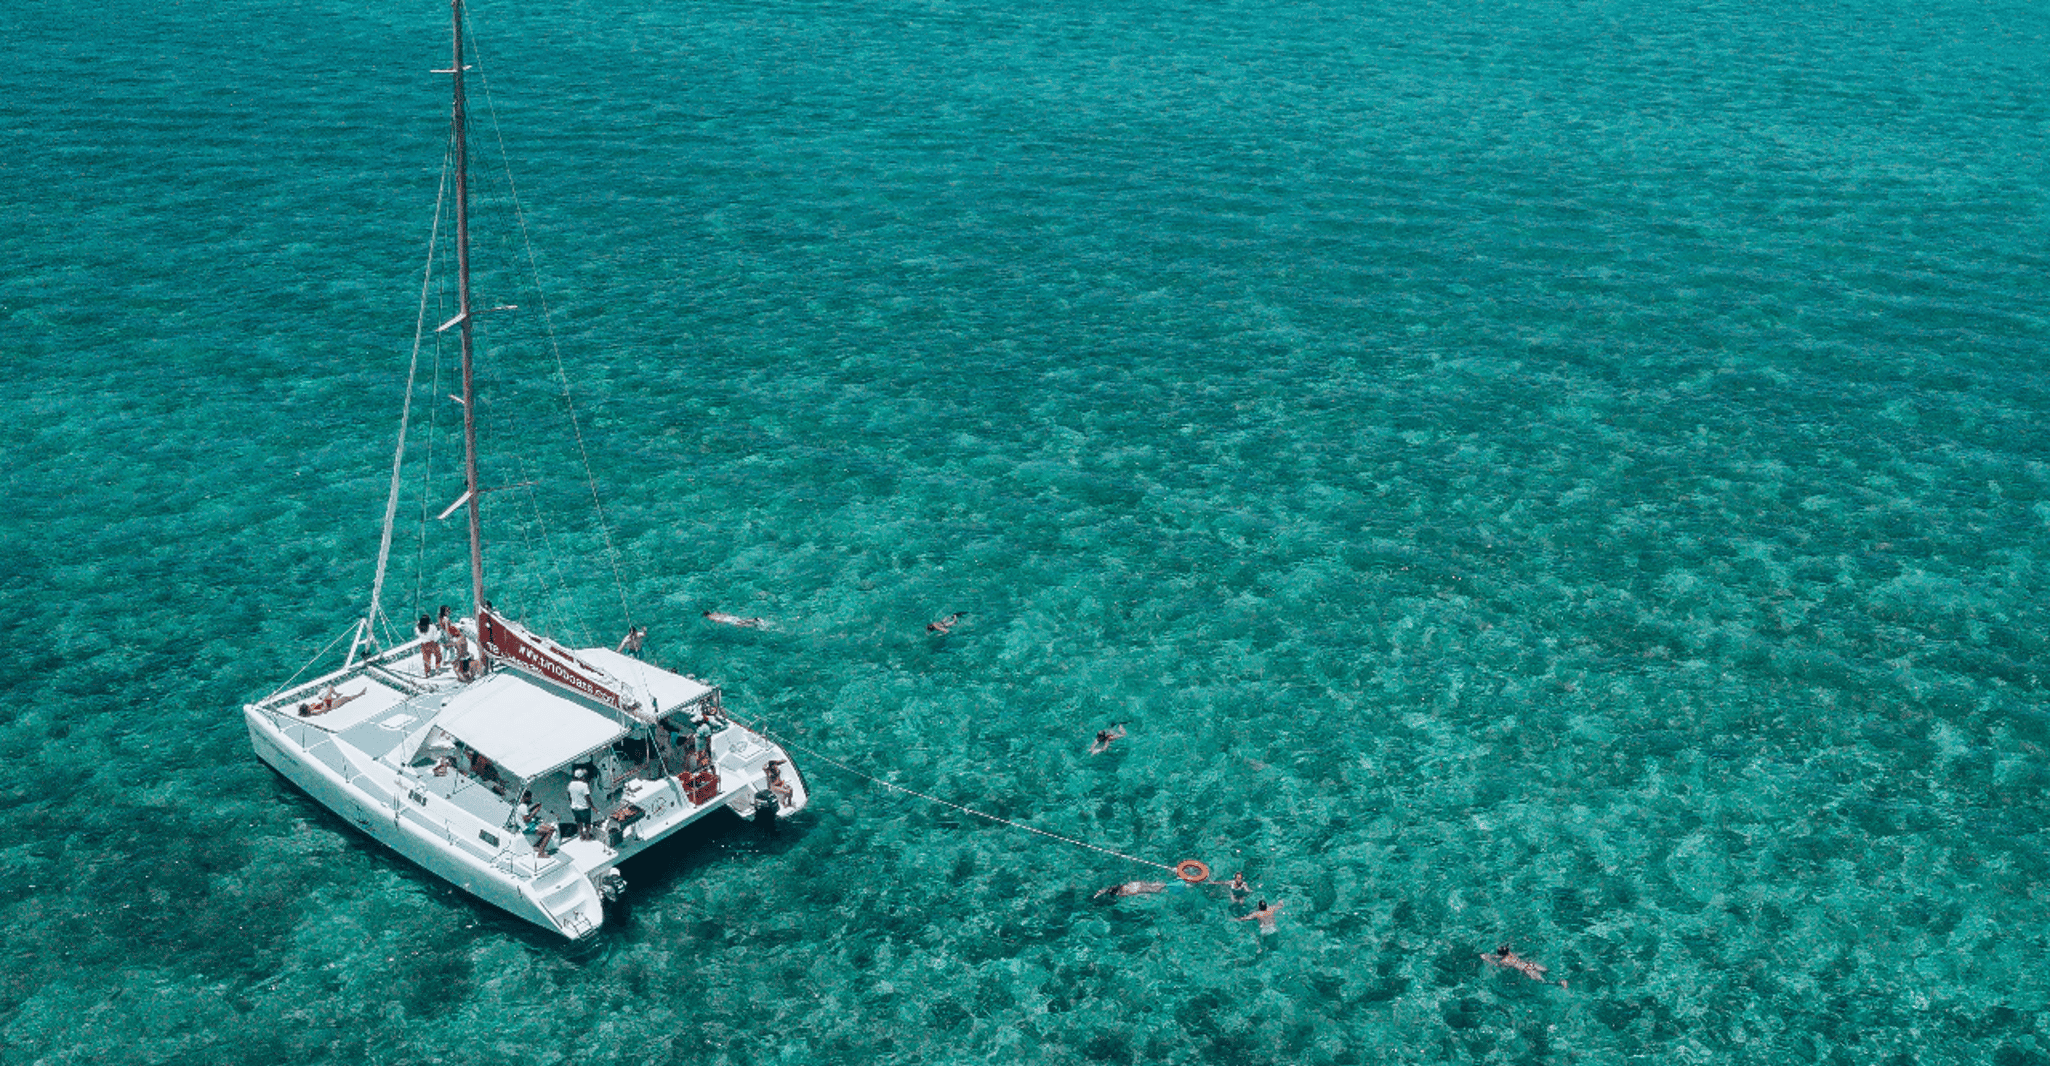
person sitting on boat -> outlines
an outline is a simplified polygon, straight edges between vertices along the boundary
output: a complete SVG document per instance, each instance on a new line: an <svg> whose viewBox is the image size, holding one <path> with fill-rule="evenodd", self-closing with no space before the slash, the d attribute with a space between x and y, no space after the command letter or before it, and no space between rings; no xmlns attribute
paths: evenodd
<svg viewBox="0 0 2050 1066"><path fill-rule="evenodd" d="M460 628L452 628L456 676L460 681L468 682L477 676L476 663L469 640Z"/></svg>
<svg viewBox="0 0 2050 1066"><path fill-rule="evenodd" d="M524 790L515 809L514 817L519 830L524 833L531 833L538 829L541 817L540 805L535 801L531 790Z"/></svg>
<svg viewBox="0 0 2050 1066"><path fill-rule="evenodd" d="M927 624L926 631L940 635L947 635L960 619L964 618L967 612L959 611Z"/></svg>
<svg viewBox="0 0 2050 1066"><path fill-rule="evenodd" d="M499 776L494 763L480 751L468 749L470 765L469 773L480 781L491 782L497 781Z"/></svg>
<svg viewBox="0 0 2050 1066"><path fill-rule="evenodd" d="M781 759L773 759L764 763L763 768L768 786L786 807L794 804L794 789L782 776L779 768L786 761Z"/></svg>
<svg viewBox="0 0 2050 1066"><path fill-rule="evenodd" d="M645 625L640 627L631 627L616 650L638 659L642 657L642 650L647 632Z"/></svg>
<svg viewBox="0 0 2050 1066"><path fill-rule="evenodd" d="M579 767L574 771L573 778L567 787L572 818L577 823L579 839L590 839L592 823L592 790L587 780L588 772L585 768Z"/></svg>
<svg viewBox="0 0 2050 1066"><path fill-rule="evenodd" d="M430 676L439 669L442 658L442 650L435 636L435 628L432 620L427 614L422 614L415 628L420 640L423 676Z"/></svg>
<svg viewBox="0 0 2050 1066"><path fill-rule="evenodd" d="M1124 738L1127 734L1122 724L1114 725L1111 729L1099 731L1090 750L1090 754L1101 754L1107 752L1115 740Z"/></svg>
<svg viewBox="0 0 2050 1066"><path fill-rule="evenodd" d="M1114 900L1120 898L1161 893L1168 887L1168 883L1159 881L1133 881L1110 886L1099 890L1093 894L1092 899L1110 898Z"/></svg>

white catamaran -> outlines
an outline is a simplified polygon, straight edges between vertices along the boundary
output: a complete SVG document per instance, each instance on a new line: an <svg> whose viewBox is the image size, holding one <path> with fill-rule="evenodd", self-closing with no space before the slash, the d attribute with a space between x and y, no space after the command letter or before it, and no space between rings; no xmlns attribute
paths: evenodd
<svg viewBox="0 0 2050 1066"><path fill-rule="evenodd" d="M722 807L748 819L785 817L805 808L805 783L783 748L725 715L719 688L606 647L571 649L496 613L484 593L474 395L462 0L452 0L454 49L453 92L452 146L458 314L441 328L461 327L466 492L473 613L432 625L416 639L378 651L375 639L405 444L403 416L380 557L367 615L357 623L343 668L243 707L255 754L318 801L430 872L521 918L575 939L593 935L605 921L604 903L625 889L617 864Z"/></svg>

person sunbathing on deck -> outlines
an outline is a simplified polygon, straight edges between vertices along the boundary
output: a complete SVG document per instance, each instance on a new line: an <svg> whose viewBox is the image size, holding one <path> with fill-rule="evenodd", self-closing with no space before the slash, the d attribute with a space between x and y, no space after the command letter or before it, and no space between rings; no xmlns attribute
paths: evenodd
<svg viewBox="0 0 2050 1066"><path fill-rule="evenodd" d="M706 611L702 613L706 619L716 623L743 628L766 629L770 627L770 623L766 619L758 617L743 617L724 612Z"/></svg>
<svg viewBox="0 0 2050 1066"><path fill-rule="evenodd" d="M1122 724L1113 726L1110 730L1102 730L1097 733L1090 751L1092 755L1106 753L1115 740L1124 738L1127 734Z"/></svg>
<svg viewBox="0 0 2050 1066"><path fill-rule="evenodd" d="M334 685L330 685L319 698L313 701L300 704L297 710L299 716L308 717L327 713L353 700L360 698L367 693L367 688L356 693L347 695L340 695Z"/></svg>
<svg viewBox="0 0 2050 1066"><path fill-rule="evenodd" d="M1548 967L1517 955L1508 944L1501 944L1494 954L1482 953L1483 960L1491 965L1507 969L1513 969L1531 979L1543 983L1551 983L1546 975ZM1558 984L1562 989L1567 988L1567 981L1561 979Z"/></svg>

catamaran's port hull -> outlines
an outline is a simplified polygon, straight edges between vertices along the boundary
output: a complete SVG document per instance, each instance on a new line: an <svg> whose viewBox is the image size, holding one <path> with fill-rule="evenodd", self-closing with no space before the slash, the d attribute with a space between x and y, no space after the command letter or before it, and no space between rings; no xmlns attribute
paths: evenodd
<svg viewBox="0 0 2050 1066"><path fill-rule="evenodd" d="M537 882L518 880L467 853L450 847L452 833L436 830L404 814L404 793L393 794L401 783L395 774L387 781L378 781L375 764L351 779L305 752L274 725L269 715L253 709L245 713L253 748L259 758L318 802L422 868L483 901L552 932L577 940L595 934L604 921L600 896L587 877L567 866L558 869L582 883L569 907L560 908L567 922L551 917L529 893L528 886ZM560 890L565 877L559 876L539 883Z"/></svg>

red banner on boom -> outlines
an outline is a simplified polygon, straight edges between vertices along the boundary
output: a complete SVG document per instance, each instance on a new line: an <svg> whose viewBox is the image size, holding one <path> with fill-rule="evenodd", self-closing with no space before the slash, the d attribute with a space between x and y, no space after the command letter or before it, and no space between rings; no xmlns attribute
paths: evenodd
<svg viewBox="0 0 2050 1066"><path fill-rule="evenodd" d="M487 608L477 612L477 629L480 642L487 653L498 660L598 702L625 712L635 712L639 702L619 689L611 679L575 658L568 650L533 635L516 624L498 617Z"/></svg>

